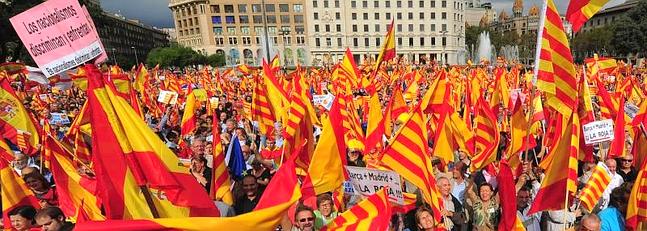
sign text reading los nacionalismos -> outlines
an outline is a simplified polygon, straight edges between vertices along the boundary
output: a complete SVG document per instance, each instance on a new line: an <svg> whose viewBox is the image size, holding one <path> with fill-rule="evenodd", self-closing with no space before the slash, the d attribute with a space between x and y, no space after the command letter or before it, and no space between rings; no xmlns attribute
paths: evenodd
<svg viewBox="0 0 647 231"><path fill-rule="evenodd" d="M70 26L68 30L62 34L50 36L46 36L44 41L42 38L39 43L30 43L26 45L31 54L36 57L64 46L68 45L77 40L91 34L92 30L91 26L86 23L84 23L76 27ZM77 12L72 5L70 5L62 9L54 8L54 12L48 14L44 14L33 21L29 22L22 22L22 24L30 35L33 34L39 34L44 30L68 19L74 17L85 17Z"/></svg>

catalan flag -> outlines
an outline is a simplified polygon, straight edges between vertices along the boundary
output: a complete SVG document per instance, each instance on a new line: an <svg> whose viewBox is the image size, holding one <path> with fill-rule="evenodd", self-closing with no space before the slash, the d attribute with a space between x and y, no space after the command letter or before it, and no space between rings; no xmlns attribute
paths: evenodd
<svg viewBox="0 0 647 231"><path fill-rule="evenodd" d="M340 214L326 226L320 230L387 230L389 227L389 223L391 219L392 209L388 199L387 190L391 190L393 189L383 188L359 203L350 209Z"/></svg>
<svg viewBox="0 0 647 231"><path fill-rule="evenodd" d="M572 0L569 4L566 15L566 19L571 23L573 28L573 32L578 32L579 30L586 22L589 19L599 11L609 0Z"/></svg>
<svg viewBox="0 0 647 231"><path fill-rule="evenodd" d="M287 118L288 109L290 105L289 97L290 97L281 84L280 84L276 75L276 69L267 64L266 61L263 61L263 79L264 85L269 98L271 107L272 107L276 117L274 121L282 121Z"/></svg>
<svg viewBox="0 0 647 231"><path fill-rule="evenodd" d="M392 133L394 132L392 123L398 118L400 114L405 113L409 110L408 106L404 100L401 87L398 85L394 85L390 99L385 110L385 116L384 120L385 126L385 132L388 137L391 137Z"/></svg>
<svg viewBox="0 0 647 231"><path fill-rule="evenodd" d="M149 74L147 69L146 69L145 65L141 64L140 64L137 70L135 77L135 81L133 86L135 90L136 90L141 93L143 93L145 83L147 82L149 78Z"/></svg>
<svg viewBox="0 0 647 231"><path fill-rule="evenodd" d="M5 228L11 228L11 222L8 213L13 209L19 206L28 205L34 206L36 209L40 208L38 200L34 195L31 190L28 189L25 183L5 160L0 159L0 181L2 182L0 185L0 197L2 201L2 215Z"/></svg>
<svg viewBox="0 0 647 231"><path fill-rule="evenodd" d="M638 228L645 226L645 221L647 221L647 160L642 163L637 163L641 166L636 179L633 186L627 205L628 205L626 217L626 227L630 230L641 230Z"/></svg>
<svg viewBox="0 0 647 231"><path fill-rule="evenodd" d="M576 73L567 36L565 34L562 21L553 0L547 0L544 15L544 21L540 23L541 27L539 33L538 55L535 67L535 76L537 76L537 87L547 94L547 104L568 118L577 104L577 84Z"/></svg>
<svg viewBox="0 0 647 231"><path fill-rule="evenodd" d="M593 170L591 176L585 186L580 193L580 200L582 205L587 211L591 212L602 196L602 194L606 189L610 182L611 176L607 167L601 162L599 162Z"/></svg>
<svg viewBox="0 0 647 231"><path fill-rule="evenodd" d="M339 80L352 90L356 89L362 78L362 73L358 69L354 59L352 53L348 47L345 52L342 60L338 67L339 68L338 77L342 79Z"/></svg>
<svg viewBox="0 0 647 231"><path fill-rule="evenodd" d="M497 122L497 118L483 98L481 97L476 106L477 114L475 120L476 126L474 139L475 155L472 159L472 163L469 168L473 171L480 169L495 161L498 149L500 138Z"/></svg>
<svg viewBox="0 0 647 231"><path fill-rule="evenodd" d="M286 162L279 169L268 186L273 188L273 192L281 192L283 193L269 194L274 196L261 203L256 207L265 207L251 212L233 217L224 218L204 217L175 218L155 219L127 220L111 220L103 222L86 222L77 224L75 228L82 230L128 230L132 231L137 230L185 230L190 231L213 230L232 230L232 226L238 231L274 230L279 224L290 207L296 203L301 197L301 192L299 188L294 165Z"/></svg>
<svg viewBox="0 0 647 231"><path fill-rule="evenodd" d="M233 197L232 193L230 189L231 185L230 178L227 167L225 163L225 154L223 148L222 142L220 136L220 124L218 119L219 115L214 114L212 115L213 121L213 127L212 132L213 140L212 144L213 156L212 181L210 187L210 197L215 200L219 200L230 205L234 204L233 203Z"/></svg>
<svg viewBox="0 0 647 231"><path fill-rule="evenodd" d="M506 73L505 69L501 68L494 69L495 79L495 83L491 98L490 99L490 105L496 115L499 110L499 104L504 108L509 108L510 103L509 101L510 97L508 88L509 88L505 77Z"/></svg>
<svg viewBox="0 0 647 231"><path fill-rule="evenodd" d="M217 216L218 212L205 191L189 173L188 169L183 166L177 166L179 161L175 155L146 124L124 99L117 96L113 89L106 87L97 68L92 65L86 65L89 83L88 92L88 98L91 115L93 160L102 201L109 219L125 219L152 218L154 214L149 207L141 191L143 187L148 188L151 194L151 198L160 217Z"/></svg>
<svg viewBox="0 0 647 231"><path fill-rule="evenodd" d="M593 54L595 55L591 58L586 58L585 63L591 74L591 76L597 76L599 72L600 73L604 73L611 74L617 69L618 65L616 60L612 58L603 57L599 57L598 54ZM604 1L609 1L607 0L601 0Z"/></svg>
<svg viewBox="0 0 647 231"><path fill-rule="evenodd" d="M404 122L396 135L390 140L390 144L385 149L380 159L385 167L397 172L403 177L421 190L425 202L431 205L433 210L436 223L440 223L441 218L440 213L444 206L437 187L436 188L430 157L428 153L426 124L420 104L414 108L408 120Z"/></svg>
<svg viewBox="0 0 647 231"><path fill-rule="evenodd" d="M7 78L0 78L0 108L3 108L0 111L0 132L4 138L8 139L12 143L18 145L23 152L29 154L35 153L40 142L40 137L39 128L30 114L23 105L21 100L17 97L15 92L11 87Z"/></svg>
<svg viewBox="0 0 647 231"><path fill-rule="evenodd" d="M261 134L268 135L268 132L273 128L276 117L274 113L272 105L270 105L270 101L269 96L262 82L258 81L255 85L252 97L251 112L251 116L253 121L257 121Z"/></svg>
<svg viewBox="0 0 647 231"><path fill-rule="evenodd" d="M577 188L577 159L581 130L578 113L573 113L567 118L557 112L555 125L557 133L548 155L542 161L541 165L548 166L545 172L545 176L541 183L541 186L534 200L528 213L531 214L539 211L564 209L564 200L567 192L569 196L573 196Z"/></svg>

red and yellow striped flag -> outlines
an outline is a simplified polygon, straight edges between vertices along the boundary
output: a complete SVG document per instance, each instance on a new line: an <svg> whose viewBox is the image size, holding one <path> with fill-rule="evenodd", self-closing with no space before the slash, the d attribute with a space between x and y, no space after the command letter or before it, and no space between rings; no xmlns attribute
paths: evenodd
<svg viewBox="0 0 647 231"><path fill-rule="evenodd" d="M472 159L472 163L469 167L473 172L484 167L496 160L500 137L499 131L497 123L497 118L483 98L481 97L476 106L478 111L475 120L476 125L474 140L475 155Z"/></svg>
<svg viewBox="0 0 647 231"><path fill-rule="evenodd" d="M212 143L213 155L212 181L210 187L210 197L215 200L219 200L230 205L233 205L233 197L232 193L230 189L231 185L230 178L227 167L225 163L225 154L223 150L222 142L220 136L220 124L218 118L219 117L215 112L212 116L213 120L213 127L212 131L213 141Z"/></svg>
<svg viewBox="0 0 647 231"><path fill-rule="evenodd" d="M140 64L138 69L136 73L135 74L135 81L133 85L133 88L138 91L138 92L143 93L145 83L147 82L149 78L149 74L147 69L144 64Z"/></svg>
<svg viewBox="0 0 647 231"><path fill-rule="evenodd" d="M10 142L19 146L22 152L29 154L35 153L40 142L40 135L39 128L30 114L25 108L20 100L16 95L7 78L0 78L0 132L4 138L9 140Z"/></svg>
<svg viewBox="0 0 647 231"><path fill-rule="evenodd" d="M392 19L392 21L388 29L388 31L385 37L384 43L381 50L375 63L374 69L373 69L375 74L378 69L379 69L379 67L383 61L388 61L394 58L395 58L396 54L395 37L394 23L394 19Z"/></svg>
<svg viewBox="0 0 647 231"><path fill-rule="evenodd" d="M157 211L161 217L214 216L218 216L218 211L202 186L195 180L186 167L178 165L179 161L176 156L147 125L132 108L126 100L117 96L113 89L105 86L99 70L94 65L85 65L88 72L88 98L91 118L93 162L102 201L109 219L124 219L153 218L153 213L149 210L149 206L141 191L143 187L148 188Z"/></svg>
<svg viewBox="0 0 647 231"><path fill-rule="evenodd" d="M368 197L350 209L340 214L325 227L320 230L336 230L388 230L392 213L392 209L388 197L387 192L388 188L384 188Z"/></svg>
<svg viewBox="0 0 647 231"><path fill-rule="evenodd" d="M381 160L385 167L397 172L403 177L421 190L425 202L431 205L436 223L440 223L441 217L440 212L444 206L437 187L436 188L430 157L428 153L427 140L427 130L423 113L420 104L413 111L408 120L404 122L396 135L391 139L390 144L384 151Z"/></svg>
<svg viewBox="0 0 647 231"><path fill-rule="evenodd" d="M380 148L384 146L382 140L385 130L382 111L378 93L374 92L370 98L369 103L368 116L367 129L365 143L365 153L369 153L376 147Z"/></svg>
<svg viewBox="0 0 647 231"><path fill-rule="evenodd" d="M267 188L273 187L271 192L281 192L279 193L265 193L273 196L261 204L261 200L256 208L265 207L251 212L233 217L222 218L206 217L173 218L159 219L135 220L111 220L103 222L85 222L77 224L75 228L79 230L128 230L132 231L137 230L185 230L190 231L213 230L230 230L245 231L268 230L274 230L284 217L290 207L296 203L301 197L298 182L294 165L288 161L280 167ZM272 186L276 183L276 187Z"/></svg>
<svg viewBox="0 0 647 231"><path fill-rule="evenodd" d="M565 34L562 21L553 0L547 0L544 15L544 21L539 23L541 26L539 36L537 49L540 49L536 60L535 71L537 78L537 87L547 94L547 104L568 118L577 104L577 81L575 68L567 36Z"/></svg>
<svg viewBox="0 0 647 231"><path fill-rule="evenodd" d="M550 149L550 153L544 159L540 165L544 166L548 166L545 172L545 176L542 182L539 190L528 213L531 214L539 211L564 209L566 194L573 196L577 188L577 159L581 130L578 113L573 113L566 119L562 114L556 113L556 121L555 126L556 132L553 144Z"/></svg>
<svg viewBox="0 0 647 231"><path fill-rule="evenodd" d="M588 58L584 61L591 74L591 76L597 76L599 72L600 73L605 73L610 74L614 72L618 66L617 62L614 58L599 57L598 54L594 54L593 58Z"/></svg>
<svg viewBox="0 0 647 231"><path fill-rule="evenodd" d="M196 120L197 119L195 115L196 109L196 102L197 100L195 95L191 86L189 84L188 89L188 95L187 95L182 118L181 123L181 141L188 135L194 132L197 127Z"/></svg>
<svg viewBox="0 0 647 231"><path fill-rule="evenodd" d="M601 162L599 162L593 170L591 176L585 186L580 193L580 199L582 206L590 212L592 211L594 207L602 196L602 194L605 190L610 182L611 178L608 168Z"/></svg>
<svg viewBox="0 0 647 231"><path fill-rule="evenodd" d="M579 30L586 22L589 19L599 11L609 0L571 0L568 7L566 15L566 19L572 24L572 28L574 33L578 32Z"/></svg>
<svg viewBox="0 0 647 231"><path fill-rule="evenodd" d="M11 227L11 221L8 214L12 209L25 205L30 205L36 208L40 208L38 199L34 195L31 190L28 189L25 183L5 160L0 159L0 183L0 197L2 201L2 214L4 226L7 229Z"/></svg>
<svg viewBox="0 0 647 231"><path fill-rule="evenodd" d="M641 230L638 228L645 226L645 221L647 221L647 161L643 161L643 163L637 163L641 166L636 179L633 186L627 205L628 205L626 217L626 227L630 230Z"/></svg>
<svg viewBox="0 0 647 231"><path fill-rule="evenodd" d="M254 88L251 107L251 116L252 120L258 122L259 129L262 134L267 136L269 131L274 128L274 122L276 118L272 107L270 104L270 100L267 92L262 82L257 82Z"/></svg>

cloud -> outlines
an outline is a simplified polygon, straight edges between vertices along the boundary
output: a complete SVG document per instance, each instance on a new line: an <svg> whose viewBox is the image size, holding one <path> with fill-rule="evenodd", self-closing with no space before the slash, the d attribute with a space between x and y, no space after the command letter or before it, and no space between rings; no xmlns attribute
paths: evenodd
<svg viewBox="0 0 647 231"><path fill-rule="evenodd" d="M104 10L115 13L119 13L129 19L139 20L145 24L161 28L170 27L174 27L173 20L168 4L168 0L101 0L101 5Z"/></svg>

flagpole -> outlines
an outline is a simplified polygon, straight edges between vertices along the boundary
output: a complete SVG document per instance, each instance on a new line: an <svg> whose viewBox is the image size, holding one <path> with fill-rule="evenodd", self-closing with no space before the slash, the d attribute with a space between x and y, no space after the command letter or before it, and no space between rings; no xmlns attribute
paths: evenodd
<svg viewBox="0 0 647 231"><path fill-rule="evenodd" d="M159 212L157 210L154 204L149 188L145 185L141 185L139 186L147 203L150 210L153 216L153 218L160 218Z"/></svg>

